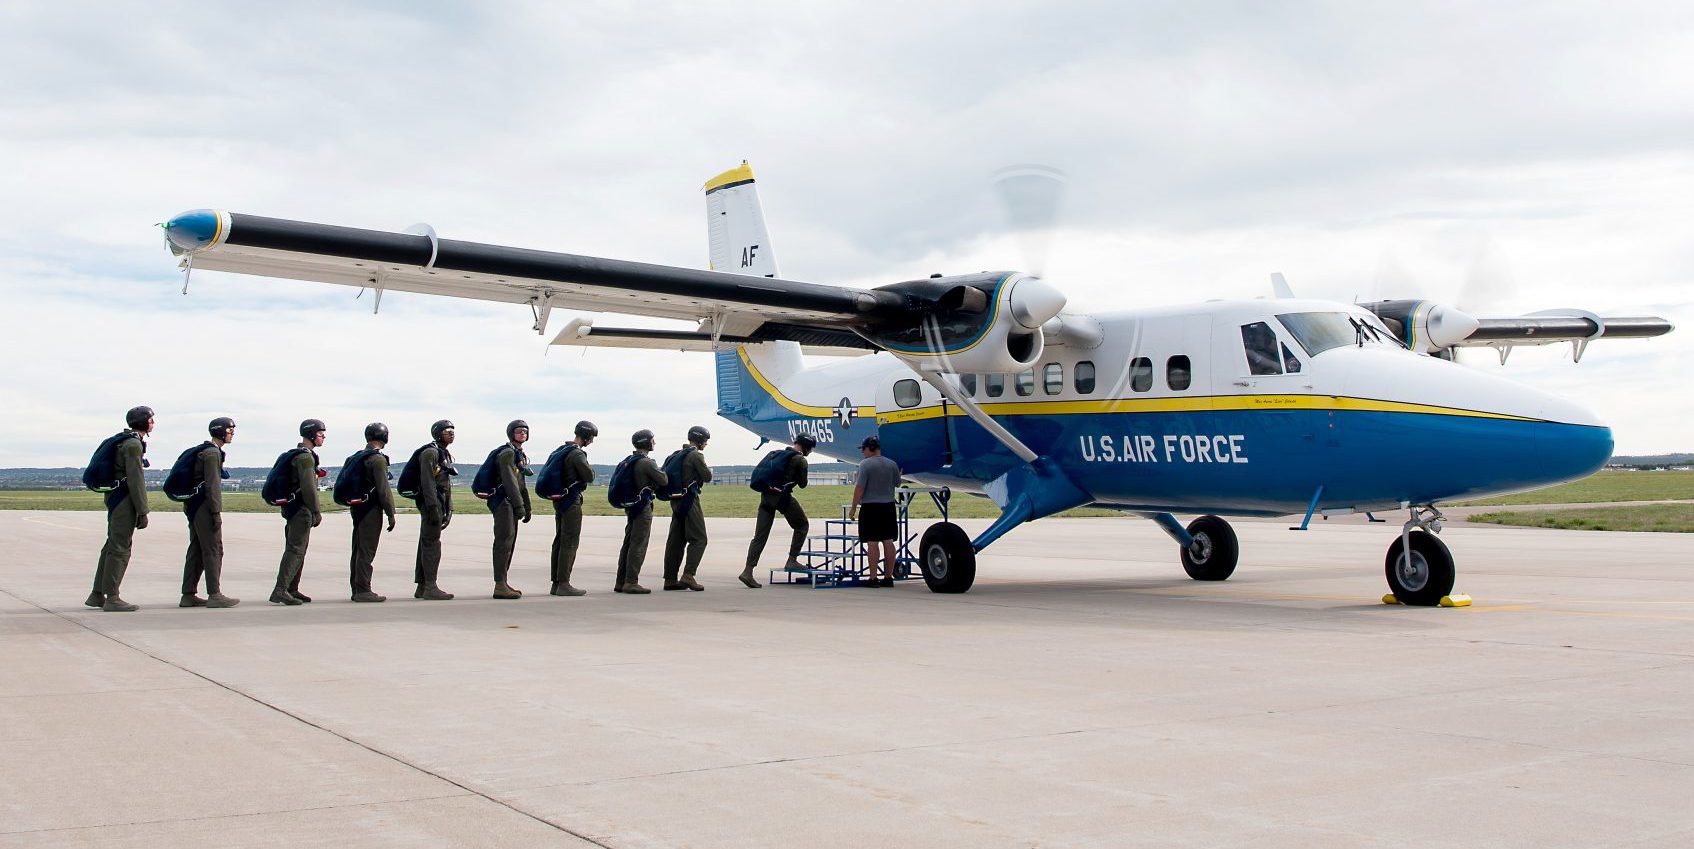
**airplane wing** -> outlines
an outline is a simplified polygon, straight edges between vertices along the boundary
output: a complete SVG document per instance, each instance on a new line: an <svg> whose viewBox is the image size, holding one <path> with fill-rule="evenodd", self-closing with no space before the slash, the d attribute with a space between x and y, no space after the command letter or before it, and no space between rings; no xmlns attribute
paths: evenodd
<svg viewBox="0 0 1694 849"><path fill-rule="evenodd" d="M1378 316L1386 327L1410 347L1420 352L1450 357L1453 349L1463 347L1490 347L1498 350L1502 364L1513 347L1524 345L1542 345L1563 342L1572 343L1574 359L1579 361L1589 342L1603 338L1652 338L1671 332L1675 324L1657 316L1604 317L1592 312L1576 309L1552 309L1511 317L1476 317L1450 306L1428 301L1400 300L1378 302L1360 305Z"/></svg>
<svg viewBox="0 0 1694 849"><path fill-rule="evenodd" d="M719 350L721 346L786 340L799 343L806 353L827 356L858 356L874 353L878 348L857 334L840 330L807 327L777 322L766 322L748 335L715 334L704 322L699 330L690 331L640 328L612 328L595 326L591 318L577 317L568 323L550 344L578 347L626 348L707 352Z"/></svg>
<svg viewBox="0 0 1694 849"><path fill-rule="evenodd" d="M167 240L184 267L331 283L372 289L400 291L527 305L535 312L537 332L544 332L548 310L555 307L706 322L715 335L749 336L768 322L787 323L801 329L892 318L919 304L903 294L442 239L424 225L399 233L319 224L210 210L197 210L177 216L165 225Z"/></svg>

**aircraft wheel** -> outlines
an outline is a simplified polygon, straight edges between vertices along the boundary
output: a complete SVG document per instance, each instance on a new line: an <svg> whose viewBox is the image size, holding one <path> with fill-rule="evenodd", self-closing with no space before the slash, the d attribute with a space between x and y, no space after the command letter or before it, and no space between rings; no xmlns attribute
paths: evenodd
<svg viewBox="0 0 1694 849"><path fill-rule="evenodd" d="M1409 558L1404 553L1404 538L1397 537L1388 549L1385 561L1385 574L1393 595L1403 604L1414 606L1434 606L1439 604L1441 598L1450 594L1455 581L1454 562L1449 548L1434 535L1421 530L1412 530L1409 535L1411 551Z"/></svg>
<svg viewBox="0 0 1694 849"><path fill-rule="evenodd" d="M959 526L949 523L938 523L928 528L922 536L919 547L919 563L927 586L933 593L964 593L972 587L975 574L975 552L970 538Z"/></svg>
<svg viewBox="0 0 1694 849"><path fill-rule="evenodd" d="M1216 516L1206 515L1196 519L1187 526L1187 530L1194 539L1194 545L1181 548L1181 560L1185 571L1192 579L1202 581L1223 581L1230 577L1237 565L1239 554L1239 543L1231 526L1224 520Z"/></svg>

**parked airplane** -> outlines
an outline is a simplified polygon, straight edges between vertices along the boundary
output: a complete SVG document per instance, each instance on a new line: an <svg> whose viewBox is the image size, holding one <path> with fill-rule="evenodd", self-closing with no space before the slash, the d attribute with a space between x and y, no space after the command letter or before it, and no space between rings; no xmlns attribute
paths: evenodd
<svg viewBox="0 0 1694 849"><path fill-rule="evenodd" d="M1227 517L1329 514L1405 510L1409 515L1384 558L1392 593L1405 604L1433 605L1452 591L1453 556L1440 540L1440 503L1537 488L1590 475L1610 458L1610 429L1576 403L1449 361L1457 346L1491 346L1505 355L1514 345L1570 342L1577 358L1594 338L1662 336L1672 325L1657 317L1605 318L1575 309L1511 318L1474 318L1452 307L1419 300L1360 305L1296 298L1279 274L1273 277L1275 298L1085 314L1065 311L1065 296L1038 276L995 271L906 281L867 290L782 279L747 163L705 183L712 269L706 271L441 239L425 224L395 234L200 209L164 224L169 245L184 267L326 282L372 289L404 291L528 305L541 334L554 308L653 316L696 323L687 330L607 328L580 317L569 322L552 344L715 351L720 415L778 443L810 433L826 456L855 461L861 436L874 433L912 479L988 496L1002 515L974 540L954 523L935 523L920 538L920 560L926 583L935 592L966 592L975 580L975 554L1024 522L1090 503L1135 513L1155 521L1177 543L1183 568L1194 580L1223 581L1236 569L1240 548ZM802 352L859 356L809 367ZM1184 526L1174 513L1202 514Z"/></svg>

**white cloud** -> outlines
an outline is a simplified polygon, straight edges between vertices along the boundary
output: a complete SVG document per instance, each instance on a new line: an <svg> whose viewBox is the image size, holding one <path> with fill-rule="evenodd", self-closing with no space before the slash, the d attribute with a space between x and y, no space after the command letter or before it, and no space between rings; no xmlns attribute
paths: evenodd
<svg viewBox="0 0 1694 849"><path fill-rule="evenodd" d="M705 264L699 183L744 157L753 161L787 276L868 285L926 274L1021 264L985 186L988 173L1011 162L1041 161L1066 169L1073 182L1049 272L1081 304L1100 306L1263 294L1268 272L1281 269L1301 292L1343 298L1407 294L1457 298L1469 276L1516 283L1480 289L1518 306L1681 309L1694 269L1687 224L1694 209L1694 8L1674 3L1325 4L874 4L823 10L782 4L565 5L295 4L240 9L158 1L150 4L13 5L0 12L0 75L13 83L0 92L0 295L6 299L9 425L0 465L74 465L133 402L161 408L161 448L198 439L206 418L228 411L243 423L237 451L274 454L305 415L329 419L333 450L351 449L365 420L388 420L398 446L421 441L435 417L459 420L466 457L497 441L508 417L529 417L542 444L557 441L578 417L600 421L605 454L622 453L623 431L717 423L716 460L749 461L754 453L714 416L709 357L544 350L525 310L388 295L380 318L341 288L200 274L186 299L152 223L192 206L390 229L425 220L452 237L695 266ZM1614 423L1621 452L1688 449L1678 424L1694 413L1673 365L1693 344L1687 328L1662 341L1596 345L1576 368L1550 350L1515 353L1509 374L1584 399Z"/></svg>

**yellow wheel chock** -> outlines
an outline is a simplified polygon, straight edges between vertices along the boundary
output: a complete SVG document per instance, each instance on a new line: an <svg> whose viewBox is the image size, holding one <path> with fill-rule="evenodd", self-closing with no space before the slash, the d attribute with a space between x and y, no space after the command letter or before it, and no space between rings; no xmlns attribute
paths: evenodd
<svg viewBox="0 0 1694 849"><path fill-rule="evenodd" d="M1471 597L1466 594L1453 594L1440 598L1439 607L1452 608L1469 607L1473 603ZM1398 605L1402 603L1390 592L1384 595L1381 600L1383 604Z"/></svg>

